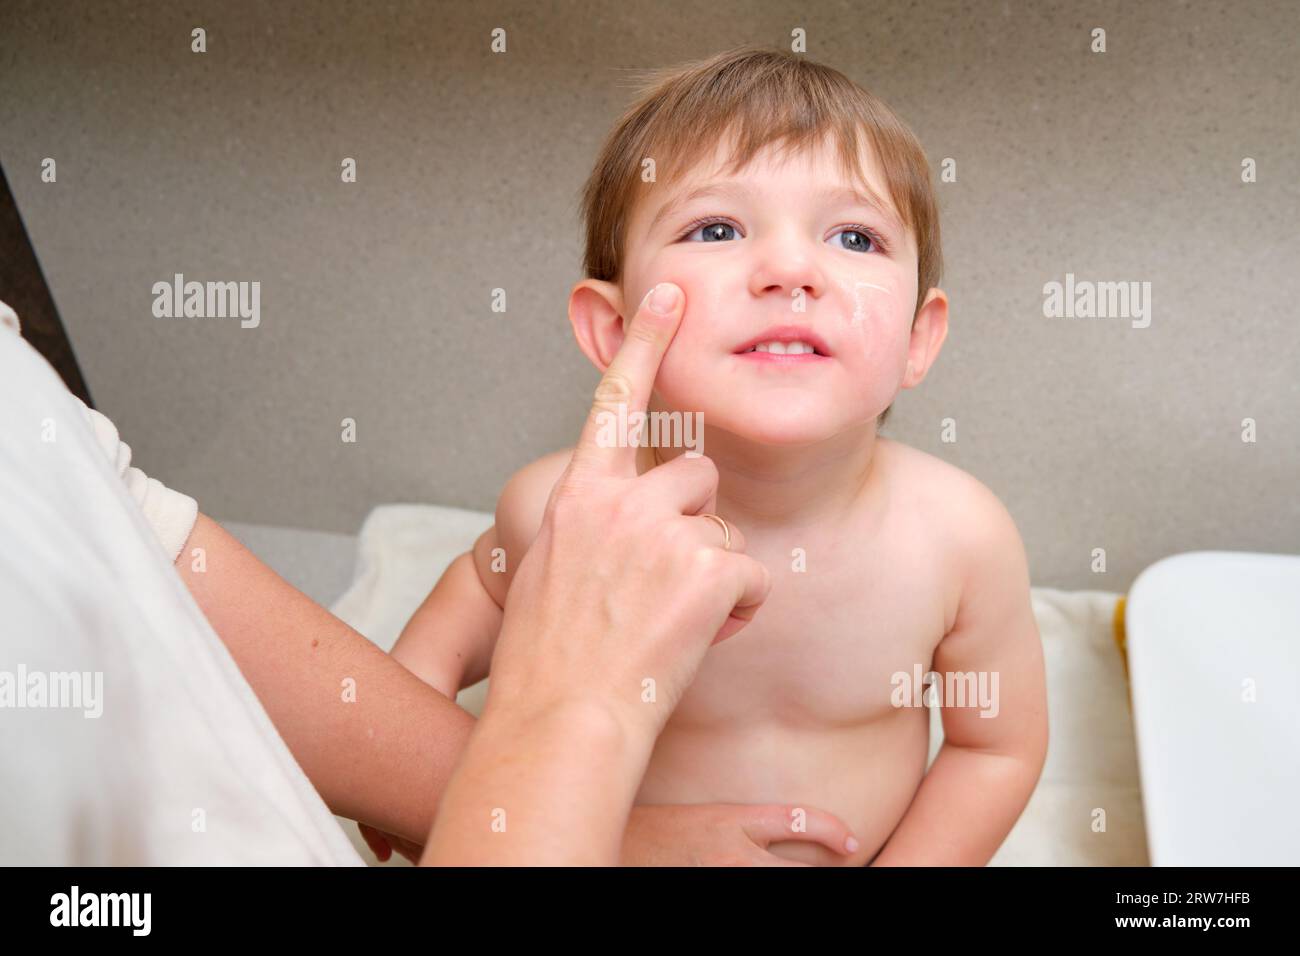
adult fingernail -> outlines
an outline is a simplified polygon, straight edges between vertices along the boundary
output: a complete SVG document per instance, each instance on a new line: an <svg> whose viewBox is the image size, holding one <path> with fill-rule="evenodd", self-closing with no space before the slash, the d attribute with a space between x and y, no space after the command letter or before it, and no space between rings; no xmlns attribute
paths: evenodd
<svg viewBox="0 0 1300 956"><path fill-rule="evenodd" d="M859 843L854 837L850 836L845 840L845 849L847 853L851 854L857 851L859 847Z"/></svg>
<svg viewBox="0 0 1300 956"><path fill-rule="evenodd" d="M675 308L679 300L680 292L675 285L668 283L660 283L653 289L650 297L649 306L651 310L659 314L668 314Z"/></svg>

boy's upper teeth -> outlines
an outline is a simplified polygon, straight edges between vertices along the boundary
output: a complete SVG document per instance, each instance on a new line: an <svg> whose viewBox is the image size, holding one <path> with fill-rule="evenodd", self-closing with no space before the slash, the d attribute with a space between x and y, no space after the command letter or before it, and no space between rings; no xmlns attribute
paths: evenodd
<svg viewBox="0 0 1300 956"><path fill-rule="evenodd" d="M817 350L807 342L799 341L788 342L772 341L757 344L751 351L766 352L777 354L813 354Z"/></svg>

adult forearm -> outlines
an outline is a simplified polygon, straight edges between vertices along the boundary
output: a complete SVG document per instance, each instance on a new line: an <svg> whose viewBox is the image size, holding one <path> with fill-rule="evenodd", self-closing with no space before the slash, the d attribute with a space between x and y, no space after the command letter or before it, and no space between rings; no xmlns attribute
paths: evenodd
<svg viewBox="0 0 1300 956"><path fill-rule="evenodd" d="M413 675L354 630L291 586L212 520L201 514L176 564L179 573L316 789L334 812L418 842L426 840L438 800L474 725L473 717ZM196 572L191 554L196 547L204 549L204 569Z"/></svg>
<svg viewBox="0 0 1300 956"><path fill-rule="evenodd" d="M456 778L446 790L422 863L431 865L616 865L619 859L629 811L648 762L655 737L623 723L596 704L570 704L530 713L494 712L490 701L462 759Z"/></svg>
<svg viewBox="0 0 1300 956"><path fill-rule="evenodd" d="M992 858L1015 823L1033 791L1038 775L1038 764L1024 757L966 749L945 742L898 827L872 862L872 866L983 866Z"/></svg>

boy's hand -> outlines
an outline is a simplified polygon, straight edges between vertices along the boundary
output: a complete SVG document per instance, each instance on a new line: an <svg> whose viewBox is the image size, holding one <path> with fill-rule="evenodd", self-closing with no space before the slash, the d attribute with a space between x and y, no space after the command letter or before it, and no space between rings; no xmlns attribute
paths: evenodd
<svg viewBox="0 0 1300 956"><path fill-rule="evenodd" d="M818 843L845 857L858 849L848 827L833 814L813 808L806 808L806 833L791 830L791 807L783 805L700 804L696 805L646 805L633 808L626 828L620 863L629 866L809 866L776 856L767 849L771 844L793 840Z"/></svg>
<svg viewBox="0 0 1300 956"><path fill-rule="evenodd" d="M766 849L773 843L800 840L818 843L841 855L849 855L858 848L849 828L834 815L814 808L806 808L806 832L795 832L790 828L791 808L783 805L700 804L696 805L650 805L633 807L624 836L620 865L634 866L807 866L775 856ZM418 862L424 847L358 823L361 834L380 862L388 862L394 850L412 862Z"/></svg>
<svg viewBox="0 0 1300 956"><path fill-rule="evenodd" d="M387 862L395 851L413 863L418 863L423 851L423 846L397 836L376 829L365 824L358 823L359 831L368 846L380 862Z"/></svg>

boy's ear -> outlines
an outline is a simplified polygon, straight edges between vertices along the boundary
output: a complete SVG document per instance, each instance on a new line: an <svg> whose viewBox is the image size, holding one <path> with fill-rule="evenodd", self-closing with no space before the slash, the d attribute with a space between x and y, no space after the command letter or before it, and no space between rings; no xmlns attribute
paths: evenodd
<svg viewBox="0 0 1300 956"><path fill-rule="evenodd" d="M948 301L945 293L937 288L932 288L927 293L913 323L909 347L907 367L901 387L907 389L919 385L936 359L947 334L948 328Z"/></svg>
<svg viewBox="0 0 1300 956"><path fill-rule="evenodd" d="M623 301L622 293L618 285L603 280L585 279L575 285L571 292L569 303L569 318L575 338L582 351L601 373L606 370L621 346L624 338Z"/></svg>

